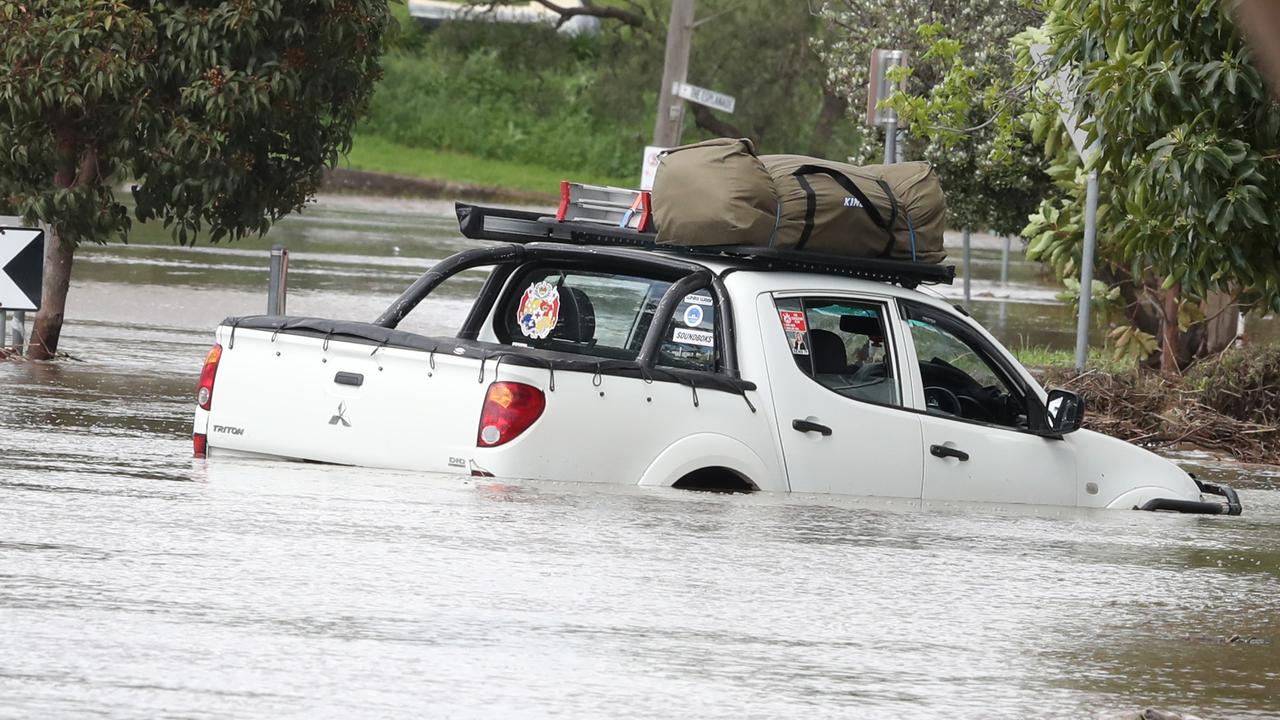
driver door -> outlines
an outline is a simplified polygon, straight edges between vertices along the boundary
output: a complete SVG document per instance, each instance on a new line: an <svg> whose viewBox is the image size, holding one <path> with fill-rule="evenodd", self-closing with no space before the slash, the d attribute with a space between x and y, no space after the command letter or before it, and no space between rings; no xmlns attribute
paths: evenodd
<svg viewBox="0 0 1280 720"><path fill-rule="evenodd" d="M1026 413L1028 394L1033 392L988 338L952 313L919 303L902 303L914 357L917 385L922 390L915 400L923 412L924 476L922 498L927 501L967 501L1072 506L1076 498L1076 457L1069 442L1029 433Z"/></svg>

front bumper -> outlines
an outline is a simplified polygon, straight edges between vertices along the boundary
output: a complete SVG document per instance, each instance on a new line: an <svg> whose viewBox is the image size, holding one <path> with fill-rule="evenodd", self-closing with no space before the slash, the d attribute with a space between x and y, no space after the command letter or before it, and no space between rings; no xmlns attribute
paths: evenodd
<svg viewBox="0 0 1280 720"><path fill-rule="evenodd" d="M1225 503L1205 501L1182 500L1162 498L1152 499L1136 509L1147 511L1169 511L1194 514L1212 514L1241 515L1242 507L1237 492L1229 486L1203 482L1192 477L1202 494L1216 495L1225 498Z"/></svg>

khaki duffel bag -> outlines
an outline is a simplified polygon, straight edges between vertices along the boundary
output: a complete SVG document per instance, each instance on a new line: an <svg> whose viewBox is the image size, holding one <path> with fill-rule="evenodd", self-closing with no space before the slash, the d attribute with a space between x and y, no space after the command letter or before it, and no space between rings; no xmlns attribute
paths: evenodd
<svg viewBox="0 0 1280 720"><path fill-rule="evenodd" d="M929 162L912 162L889 165L857 166L798 155L767 155L760 158L771 174L779 199L779 220L771 243L774 248L829 254L888 258L938 264L944 257L945 203L939 179Z"/></svg>
<svg viewBox="0 0 1280 720"><path fill-rule="evenodd" d="M660 158L652 193L652 203L658 243L676 245L769 245L777 220L778 205L773 180L755 153L751 140L720 138L667 150Z"/></svg>

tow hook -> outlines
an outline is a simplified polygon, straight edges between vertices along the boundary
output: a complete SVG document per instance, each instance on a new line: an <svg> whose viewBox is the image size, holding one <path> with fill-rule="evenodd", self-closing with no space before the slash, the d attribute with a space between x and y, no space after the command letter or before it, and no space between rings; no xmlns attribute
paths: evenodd
<svg viewBox="0 0 1280 720"><path fill-rule="evenodd" d="M1162 498L1153 499L1144 504L1138 509L1146 511L1173 511L1182 513L1240 515L1243 511L1237 492L1229 486L1203 482L1193 477L1192 478L1202 494L1216 495L1222 497L1226 500L1225 504L1217 502L1181 500Z"/></svg>

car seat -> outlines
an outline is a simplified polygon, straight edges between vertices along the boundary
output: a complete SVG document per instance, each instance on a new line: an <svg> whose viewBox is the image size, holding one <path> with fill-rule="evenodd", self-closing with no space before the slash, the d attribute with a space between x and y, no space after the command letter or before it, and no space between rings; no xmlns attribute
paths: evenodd
<svg viewBox="0 0 1280 720"><path fill-rule="evenodd" d="M821 329L812 329L810 333L811 347L815 374L842 374L848 372L848 361L846 349L843 340L836 333Z"/></svg>

